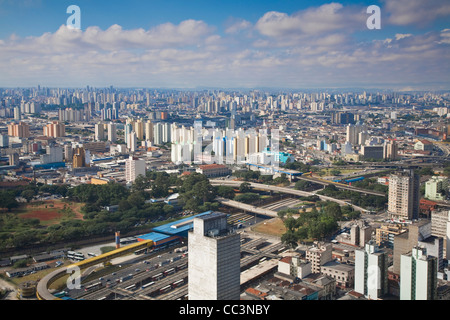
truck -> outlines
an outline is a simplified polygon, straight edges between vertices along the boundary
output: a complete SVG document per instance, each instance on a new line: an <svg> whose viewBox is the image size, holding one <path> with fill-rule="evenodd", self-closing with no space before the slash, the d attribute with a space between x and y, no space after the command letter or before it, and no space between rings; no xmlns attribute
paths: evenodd
<svg viewBox="0 0 450 320"><path fill-rule="evenodd" d="M125 281L129 280L133 278L133 274L130 274L128 275L121 278L120 277L120 281L121 283Z"/></svg>

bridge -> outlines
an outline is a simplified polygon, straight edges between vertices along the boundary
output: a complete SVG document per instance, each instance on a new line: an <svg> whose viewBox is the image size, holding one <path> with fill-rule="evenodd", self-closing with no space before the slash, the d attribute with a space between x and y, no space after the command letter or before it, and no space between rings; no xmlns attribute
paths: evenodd
<svg viewBox="0 0 450 320"><path fill-rule="evenodd" d="M277 192L289 194L302 197L314 196L318 196L321 200L326 201L331 201L337 203L341 205L348 205L352 207L356 211L367 214L368 210L350 203L344 200L341 200L326 196L317 194L313 192L309 192L297 190L291 188L275 186L271 185L267 185L256 183L248 182L252 188L261 190ZM215 186L219 185L235 187L239 187L243 182L241 181L219 180L210 180L210 183ZM224 205L233 204L230 202L223 202Z"/></svg>
<svg viewBox="0 0 450 320"><path fill-rule="evenodd" d="M150 248L154 244L152 240L147 240L120 248L102 255L95 257L73 264L69 266L60 268L50 273L40 280L37 286L37 298L40 300L61 300L53 295L49 290L49 286L57 280L70 273L70 270L76 270L76 268L82 270L101 263L106 262L118 257L133 253L139 249Z"/></svg>
<svg viewBox="0 0 450 320"><path fill-rule="evenodd" d="M217 201L223 205L239 209L244 211L272 217L277 217L277 212L272 210L256 207L255 206L236 201L219 197L217 197L216 200Z"/></svg>
<svg viewBox="0 0 450 320"><path fill-rule="evenodd" d="M340 189L342 189L361 193L378 196L384 197L386 194L382 192L353 187L348 185L336 182L318 178L314 178L302 176L298 176L297 179L299 179L322 185L333 185Z"/></svg>

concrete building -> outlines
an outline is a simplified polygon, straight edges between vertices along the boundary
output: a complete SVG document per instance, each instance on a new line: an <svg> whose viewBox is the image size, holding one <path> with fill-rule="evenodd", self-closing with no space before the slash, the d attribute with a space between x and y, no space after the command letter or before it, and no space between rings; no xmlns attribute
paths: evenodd
<svg viewBox="0 0 450 320"><path fill-rule="evenodd" d="M336 285L342 288L354 288L355 268L353 265L345 264L338 263L334 261L330 261L321 267L321 273L331 277L336 280Z"/></svg>
<svg viewBox="0 0 450 320"><path fill-rule="evenodd" d="M402 226L402 224L396 224L386 223L377 228L375 232L376 232L375 238L376 240L376 244L381 247L387 247L393 249L394 247L394 241L395 237L399 235L408 231L407 229Z"/></svg>
<svg viewBox="0 0 450 320"><path fill-rule="evenodd" d="M206 176L211 178L225 176L231 174L231 170L225 165L213 164L209 164L207 165L200 165L198 169L196 171L199 173L206 175Z"/></svg>
<svg viewBox="0 0 450 320"><path fill-rule="evenodd" d="M437 201L442 201L446 199L446 194L448 193L449 187L449 180L447 177L439 176L440 177L432 176L425 184L425 198L430 200Z"/></svg>
<svg viewBox="0 0 450 320"><path fill-rule="evenodd" d="M364 159L368 160L366 159L382 160L384 157L384 147L383 145L375 146L371 146L363 145L361 148L361 153Z"/></svg>
<svg viewBox="0 0 450 320"><path fill-rule="evenodd" d="M373 241L366 244L364 249L359 249L355 251L355 280L354 291L365 296L366 298L375 300L388 293L388 256L386 252L379 249Z"/></svg>
<svg viewBox="0 0 450 320"><path fill-rule="evenodd" d="M393 272L396 274L400 274L401 255L406 254L411 251L413 247L417 246L418 242L426 239L431 236L431 221L427 220L421 220L408 225L408 232L400 234L394 238L393 265Z"/></svg>
<svg viewBox="0 0 450 320"><path fill-rule="evenodd" d="M405 170L389 176L388 211L392 218L402 220L409 220L418 219L419 213L419 202L420 198L419 191L419 176L412 170Z"/></svg>
<svg viewBox="0 0 450 320"><path fill-rule="evenodd" d="M58 121L52 121L52 123L48 124L47 125L43 127L43 135L47 137L54 137L52 138L64 137L65 135L65 124Z"/></svg>
<svg viewBox="0 0 450 320"><path fill-rule="evenodd" d="M17 124L16 123L12 123L7 125L8 131L8 135L12 137L27 138L31 137L30 136L30 127L27 123L21 122Z"/></svg>
<svg viewBox="0 0 450 320"><path fill-rule="evenodd" d="M306 250L306 260L311 263L311 271L314 273L321 273L321 266L328 262L332 260L332 244L330 243L316 242L314 246L310 247Z"/></svg>
<svg viewBox="0 0 450 320"><path fill-rule="evenodd" d="M401 255L400 291L400 300L435 300L437 297L437 259L434 257L428 256L425 248L418 247L414 247L410 253Z"/></svg>
<svg viewBox="0 0 450 320"><path fill-rule="evenodd" d="M188 233L188 243L189 261L188 276L189 280L188 289L189 300L240 300L240 235L229 231L227 227L227 215L223 213L214 212L209 214L195 218L193 222L193 230Z"/></svg>
<svg viewBox="0 0 450 320"><path fill-rule="evenodd" d="M134 182L136 178L140 175L146 176L146 165L145 160L141 160L135 157L131 156L126 160L125 169L125 178L127 182Z"/></svg>
<svg viewBox="0 0 450 320"><path fill-rule="evenodd" d="M432 235L437 237L441 237L443 240L443 256L445 259L450 260L450 250L448 250L450 243L450 210L434 210L431 214Z"/></svg>
<svg viewBox="0 0 450 320"><path fill-rule="evenodd" d="M416 150L427 151L432 151L433 149L433 143L427 140L423 139L418 141L417 141L414 146L415 151Z"/></svg>
<svg viewBox="0 0 450 320"><path fill-rule="evenodd" d="M278 272L302 279L310 274L311 274L311 263L297 256L288 256L281 259L278 263Z"/></svg>
<svg viewBox="0 0 450 320"><path fill-rule="evenodd" d="M115 143L117 140L117 126L116 124L111 122L111 123L108 124L108 141Z"/></svg>

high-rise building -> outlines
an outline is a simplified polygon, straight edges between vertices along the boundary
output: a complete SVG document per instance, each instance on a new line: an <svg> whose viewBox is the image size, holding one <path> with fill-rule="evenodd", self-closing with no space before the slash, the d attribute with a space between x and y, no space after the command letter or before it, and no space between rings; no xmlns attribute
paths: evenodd
<svg viewBox="0 0 450 320"><path fill-rule="evenodd" d="M375 300L388 293L388 255L384 250L380 250L378 246L373 242L371 241L366 244L364 249L359 249L355 250L355 282L354 291L363 295L369 299Z"/></svg>
<svg viewBox="0 0 450 320"><path fill-rule="evenodd" d="M131 156L126 160L125 171L125 177L127 182L134 182L136 178L140 175L146 176L146 165L145 160L142 160L132 156Z"/></svg>
<svg viewBox="0 0 450 320"><path fill-rule="evenodd" d="M96 141L100 141L105 139L105 135L104 124L100 122L100 123L95 124L95 133L94 138Z"/></svg>
<svg viewBox="0 0 450 320"><path fill-rule="evenodd" d="M55 137L53 138L64 137L65 135L65 124L58 121L51 121L53 122L43 127L43 135L49 137Z"/></svg>
<svg viewBox="0 0 450 320"><path fill-rule="evenodd" d="M435 300L437 296L437 272L438 270L437 265L438 263L436 257L428 256L425 248L418 247L414 247L410 253L401 255L400 289L400 300Z"/></svg>
<svg viewBox="0 0 450 320"><path fill-rule="evenodd" d="M135 132L133 130L132 132L128 134L127 141L127 148L128 148L130 152L135 152L137 149L137 137Z"/></svg>
<svg viewBox="0 0 450 320"><path fill-rule="evenodd" d="M389 180L388 207L388 211L392 218L403 220L409 220L418 219L419 213L419 202L420 198L419 191L419 176L412 170L406 170L390 175Z"/></svg>
<svg viewBox="0 0 450 320"><path fill-rule="evenodd" d="M84 147L76 147L74 152L73 153L73 162L72 167L75 168L79 168L86 167L86 153Z"/></svg>
<svg viewBox="0 0 450 320"><path fill-rule="evenodd" d="M223 213L215 212L194 218L194 226L193 230L189 232L188 241L189 261L188 276L189 280L188 289L189 300L239 300L240 296L240 236L238 233L230 232L227 227L227 216Z"/></svg>
<svg viewBox="0 0 450 320"><path fill-rule="evenodd" d="M398 157L398 145L396 141L394 140L392 140L388 142L385 142L384 147L384 159L389 160L396 160Z"/></svg>
<svg viewBox="0 0 450 320"><path fill-rule="evenodd" d="M8 135L14 137L25 138L29 138L30 136L30 128L28 124L23 122L21 122L17 124L13 123L7 125L8 129Z"/></svg>
<svg viewBox="0 0 450 320"><path fill-rule="evenodd" d="M434 210L431 214L431 219L432 235L443 239L443 258L449 260L450 260L450 247L449 249L450 241L450 210Z"/></svg>
<svg viewBox="0 0 450 320"><path fill-rule="evenodd" d="M393 264L393 273L400 275L401 255L407 253L411 251L413 247L417 246L419 241L423 241L429 238L432 234L432 226L430 220L419 220L408 225L408 231L404 233L395 236L394 239Z"/></svg>
<svg viewBox="0 0 450 320"><path fill-rule="evenodd" d="M117 126L116 124L111 122L111 123L108 124L108 141L115 143L117 140Z"/></svg>

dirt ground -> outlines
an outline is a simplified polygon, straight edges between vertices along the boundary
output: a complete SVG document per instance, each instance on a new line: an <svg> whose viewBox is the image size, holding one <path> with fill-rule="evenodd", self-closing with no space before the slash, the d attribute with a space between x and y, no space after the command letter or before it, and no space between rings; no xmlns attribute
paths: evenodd
<svg viewBox="0 0 450 320"><path fill-rule="evenodd" d="M3 300L18 300L17 296L17 292L15 287L6 281L0 278L0 289L5 289L9 290L9 292L6 297L3 298Z"/></svg>

